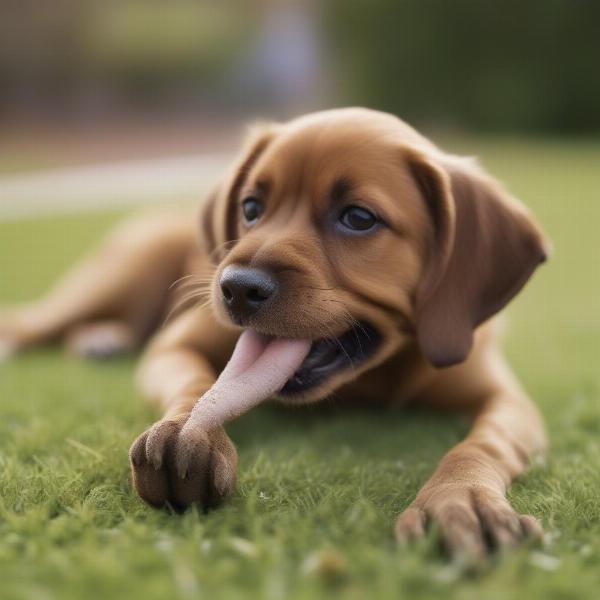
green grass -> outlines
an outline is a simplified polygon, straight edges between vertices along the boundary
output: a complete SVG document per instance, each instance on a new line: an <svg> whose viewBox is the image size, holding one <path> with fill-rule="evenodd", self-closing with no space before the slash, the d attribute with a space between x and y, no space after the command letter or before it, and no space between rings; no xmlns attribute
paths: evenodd
<svg viewBox="0 0 600 600"><path fill-rule="evenodd" d="M511 488L510 497L517 510L539 516L548 532L543 548L523 548L477 576L464 576L439 554L434 537L409 551L396 549L391 532L395 516L409 503L442 454L466 432L465 420L426 413L332 412L314 409L288 411L267 406L239 420L229 430L240 451L239 488L231 504L206 516L192 510L182 517L146 507L131 489L126 452L133 438L153 421L157 415L142 403L132 384L133 359L98 366L67 358L57 349L41 350L0 367L0 598L64 599L75 598L308 598L338 595L349 598L597 598L600 581L600 243L597 229L600 218L600 145L551 141L471 140L454 146L481 155L484 163L533 208L554 241L555 255L511 307L506 347L513 365L545 415L553 448L545 465L539 464ZM17 301L38 294L120 215L78 216L0 224L0 301Z"/></svg>

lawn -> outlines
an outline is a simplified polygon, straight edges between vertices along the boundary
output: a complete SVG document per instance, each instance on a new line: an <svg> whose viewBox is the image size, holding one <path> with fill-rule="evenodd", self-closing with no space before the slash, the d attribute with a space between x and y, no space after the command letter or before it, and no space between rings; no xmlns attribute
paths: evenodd
<svg viewBox="0 0 600 600"><path fill-rule="evenodd" d="M418 547L400 551L391 537L395 516L409 503L441 455L466 432L465 420L426 413L335 412L316 409L288 410L264 406L228 428L240 452L239 489L228 506L206 515L193 510L181 516L145 507L132 490L126 454L131 441L158 416L144 404L132 385L133 358L100 365L73 360L54 347L35 352L0 366L0 599L137 598L315 598L335 595L350 598L597 598L600 584L600 240L600 143L531 140L455 140L449 147L482 156L483 162L534 210L555 243L554 256L510 308L505 347L517 372L545 415L552 446L547 462L538 464L514 485L509 495L516 509L540 517L547 533L542 547L525 547L474 575L465 576L439 553L434 534ZM73 260L119 218L119 214L85 215L0 223L0 302L20 301L38 294Z"/></svg>

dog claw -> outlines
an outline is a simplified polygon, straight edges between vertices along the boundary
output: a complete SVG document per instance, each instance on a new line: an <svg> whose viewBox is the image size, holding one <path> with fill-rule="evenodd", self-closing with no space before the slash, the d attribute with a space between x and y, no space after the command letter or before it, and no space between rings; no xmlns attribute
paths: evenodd
<svg viewBox="0 0 600 600"><path fill-rule="evenodd" d="M213 482L215 489L220 497L226 497L232 488L235 480L235 473L221 452L215 451L213 455L213 471L214 475Z"/></svg>
<svg viewBox="0 0 600 600"><path fill-rule="evenodd" d="M425 523L426 519L424 514L419 508L408 507L397 520L395 528L395 535L399 544L406 546L411 542L417 540L425 535Z"/></svg>
<svg viewBox="0 0 600 600"><path fill-rule="evenodd" d="M185 480L188 474L190 462L190 457L187 449L183 450L179 447L175 457L175 464L176 472L178 476L181 480Z"/></svg>
<svg viewBox="0 0 600 600"><path fill-rule="evenodd" d="M538 520L534 517L530 515L521 515L519 518L520 524L525 536L526 537L533 540L537 540L542 539L544 533L543 529Z"/></svg>
<svg viewBox="0 0 600 600"><path fill-rule="evenodd" d="M146 456L148 460L158 472L163 467L163 461L166 448L170 435L176 427L175 423L168 421L161 421L150 429L146 442Z"/></svg>
<svg viewBox="0 0 600 600"><path fill-rule="evenodd" d="M189 429L184 426L179 433L176 445L175 458L175 469L181 480L187 477L193 462L200 464L207 464L208 450L210 447L210 441L204 434L194 429Z"/></svg>
<svg viewBox="0 0 600 600"><path fill-rule="evenodd" d="M138 437L132 445L129 452L129 457L131 462L135 467L139 467L143 464L145 460L146 450L146 434L142 434L142 435Z"/></svg>

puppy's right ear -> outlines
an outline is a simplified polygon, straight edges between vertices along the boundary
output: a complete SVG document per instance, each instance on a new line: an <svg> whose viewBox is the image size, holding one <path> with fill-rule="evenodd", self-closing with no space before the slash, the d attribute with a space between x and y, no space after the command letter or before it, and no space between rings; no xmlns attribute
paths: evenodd
<svg viewBox="0 0 600 600"><path fill-rule="evenodd" d="M220 262L238 236L238 195L250 171L261 155L276 136L281 126L275 123L259 123L251 127L246 140L238 157L229 173L208 196L201 208L200 217L201 241L213 263Z"/></svg>

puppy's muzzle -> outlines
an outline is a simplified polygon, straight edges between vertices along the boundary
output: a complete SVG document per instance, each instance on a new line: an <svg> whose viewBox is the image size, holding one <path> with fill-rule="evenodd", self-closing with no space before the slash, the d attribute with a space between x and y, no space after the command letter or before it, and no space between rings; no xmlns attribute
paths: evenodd
<svg viewBox="0 0 600 600"><path fill-rule="evenodd" d="M279 284L276 278L266 270L236 265L229 265L223 271L219 282L223 301L234 321L242 323L269 304L277 294L279 288Z"/></svg>

